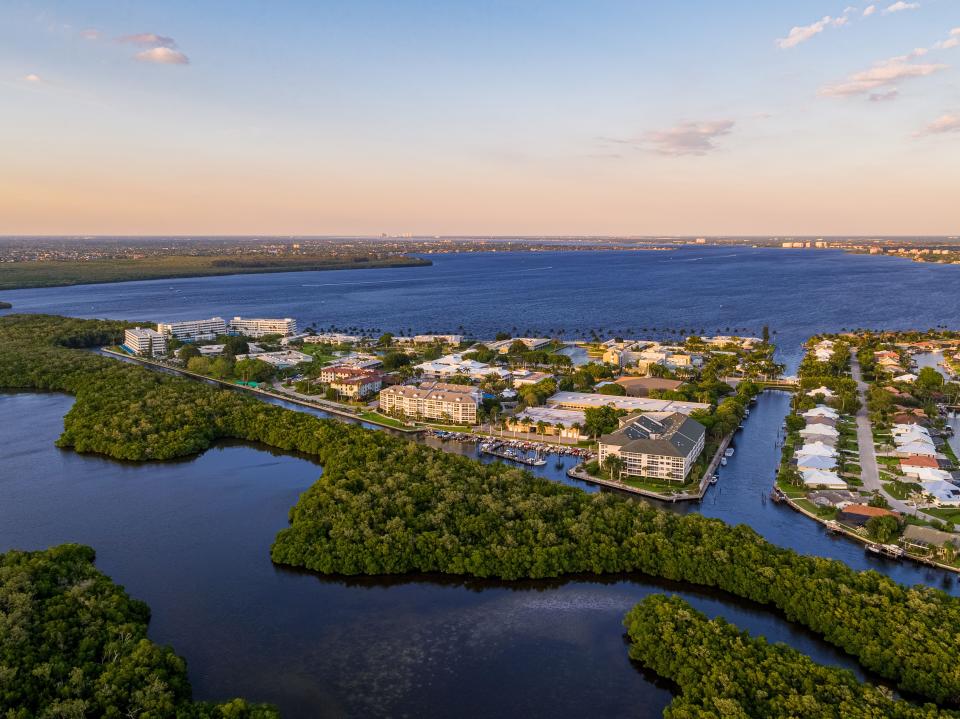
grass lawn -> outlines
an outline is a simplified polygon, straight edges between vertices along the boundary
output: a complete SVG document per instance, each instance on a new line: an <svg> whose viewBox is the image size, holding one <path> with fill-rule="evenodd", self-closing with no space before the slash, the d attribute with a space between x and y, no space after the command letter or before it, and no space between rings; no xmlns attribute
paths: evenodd
<svg viewBox="0 0 960 719"><path fill-rule="evenodd" d="M687 482L683 484L671 483L650 478L629 477L624 479L624 484L636 488L668 495L677 492L684 492L697 488L697 482Z"/></svg>
<svg viewBox="0 0 960 719"><path fill-rule="evenodd" d="M884 484L883 486L887 493L896 499L903 500L907 499L910 494L921 489L920 485L916 484L897 481L893 481Z"/></svg>
<svg viewBox="0 0 960 719"><path fill-rule="evenodd" d="M952 522L956 524L960 522L960 508L930 508L921 510L922 512L942 520Z"/></svg>
<svg viewBox="0 0 960 719"><path fill-rule="evenodd" d="M409 427L399 420L371 411L365 411L358 414L358 417L367 421L378 422L393 427L403 429L409 429Z"/></svg>

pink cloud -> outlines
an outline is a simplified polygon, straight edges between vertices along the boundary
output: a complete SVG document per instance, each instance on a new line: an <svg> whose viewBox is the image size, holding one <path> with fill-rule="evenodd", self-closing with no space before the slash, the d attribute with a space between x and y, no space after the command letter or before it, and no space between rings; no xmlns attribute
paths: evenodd
<svg viewBox="0 0 960 719"><path fill-rule="evenodd" d="M183 53L168 47L155 47L135 54L136 59L143 62L148 62L157 64L186 65L190 62L188 57Z"/></svg>

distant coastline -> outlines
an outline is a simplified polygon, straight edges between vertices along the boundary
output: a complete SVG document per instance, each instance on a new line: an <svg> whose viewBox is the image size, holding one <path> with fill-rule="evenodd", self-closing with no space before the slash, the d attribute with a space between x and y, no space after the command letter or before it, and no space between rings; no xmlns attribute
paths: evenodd
<svg viewBox="0 0 960 719"><path fill-rule="evenodd" d="M0 290L7 290L109 283L144 280L177 279L228 275L312 271L395 268L431 266L431 260L407 256L376 258L361 255L347 258L322 258L300 257L281 258L196 256L170 256L142 259L114 259L74 262L53 261L17 262L0 265Z"/></svg>

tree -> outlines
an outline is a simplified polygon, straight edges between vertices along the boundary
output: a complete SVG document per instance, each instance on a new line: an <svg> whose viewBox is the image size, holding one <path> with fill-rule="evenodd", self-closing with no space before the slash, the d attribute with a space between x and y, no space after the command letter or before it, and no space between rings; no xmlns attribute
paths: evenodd
<svg viewBox="0 0 960 719"><path fill-rule="evenodd" d="M915 387L924 394L928 394L931 392L936 391L943 387L944 379L942 375L935 369L931 367L924 367L919 370L918 378L915 382Z"/></svg>
<svg viewBox="0 0 960 719"><path fill-rule="evenodd" d="M410 357L403 352L391 351L384 355L382 359L382 365L385 371L393 371L402 367L410 364Z"/></svg>
<svg viewBox="0 0 960 719"><path fill-rule="evenodd" d="M600 386L597 390L598 393L606 395L617 396L624 396L627 394L625 389L622 385L612 382Z"/></svg>
<svg viewBox="0 0 960 719"><path fill-rule="evenodd" d="M392 345L394 340L394 335L389 332L385 332L378 338L377 342L377 346L382 347L388 347Z"/></svg>
<svg viewBox="0 0 960 719"><path fill-rule="evenodd" d="M505 341L511 339L511 334L504 332L498 332L495 336L495 341Z"/></svg>
<svg viewBox="0 0 960 719"><path fill-rule="evenodd" d="M187 362L191 359L197 357L201 357L201 353L197 346L188 343L181 348L178 356L182 361Z"/></svg>
<svg viewBox="0 0 960 719"><path fill-rule="evenodd" d="M236 362L234 369L236 376L245 381L265 382L272 378L275 372L274 367L267 363L255 358L246 358Z"/></svg>
<svg viewBox="0 0 960 719"><path fill-rule="evenodd" d="M508 354L513 355L522 355L526 353L529 349L525 343L520 340L514 340L509 347Z"/></svg>
<svg viewBox="0 0 960 719"><path fill-rule="evenodd" d="M604 469L606 469L612 481L619 481L624 464L622 459L617 455L610 454L604 461Z"/></svg>
<svg viewBox="0 0 960 719"><path fill-rule="evenodd" d="M897 534L900 526L893 516L887 515L872 517L867 521L865 527L870 538L882 544L889 543Z"/></svg>
<svg viewBox="0 0 960 719"><path fill-rule="evenodd" d="M247 339L240 335L229 335L224 340L224 353L233 356L245 354L249 354L249 345Z"/></svg>
<svg viewBox="0 0 960 719"><path fill-rule="evenodd" d="M584 424L584 429L589 436L595 438L613 431L617 428L619 417L624 413L615 409L612 406L607 405L597 408L587 408L584 412L585 419Z"/></svg>

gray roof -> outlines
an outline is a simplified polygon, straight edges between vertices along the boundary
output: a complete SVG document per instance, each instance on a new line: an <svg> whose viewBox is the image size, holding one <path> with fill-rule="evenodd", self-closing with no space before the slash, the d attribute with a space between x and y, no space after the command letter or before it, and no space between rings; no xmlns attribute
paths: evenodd
<svg viewBox="0 0 960 719"><path fill-rule="evenodd" d="M906 540L917 542L922 542L931 545L942 546L944 543L949 542L955 545L960 544L960 537L954 534L937 530L929 527L925 527L914 525L908 525L905 529L903 535Z"/></svg>
<svg viewBox="0 0 960 719"><path fill-rule="evenodd" d="M705 433L704 426L684 414L674 413L655 413L636 416L619 429L600 438L600 443L618 446L621 452L667 456L686 457Z"/></svg>

